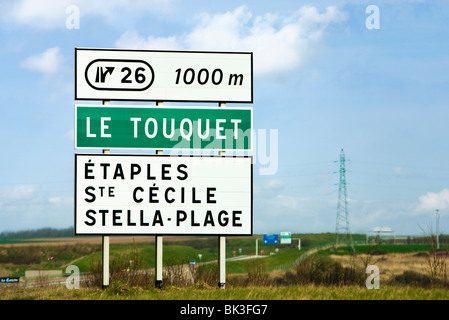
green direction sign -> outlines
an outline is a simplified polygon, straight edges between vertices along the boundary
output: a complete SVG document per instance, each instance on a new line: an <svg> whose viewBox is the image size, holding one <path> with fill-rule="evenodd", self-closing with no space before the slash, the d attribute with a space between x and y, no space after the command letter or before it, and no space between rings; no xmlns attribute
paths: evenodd
<svg viewBox="0 0 449 320"><path fill-rule="evenodd" d="M223 150L246 151L252 151L252 108L218 107L171 107L125 106L121 105L109 106L75 105L75 148L80 149L86 148L117 149L158 149Z"/></svg>

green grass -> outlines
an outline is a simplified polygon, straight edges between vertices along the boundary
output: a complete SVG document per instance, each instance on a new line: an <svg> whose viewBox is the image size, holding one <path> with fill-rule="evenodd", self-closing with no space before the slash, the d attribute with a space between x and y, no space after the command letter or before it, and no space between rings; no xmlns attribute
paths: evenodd
<svg viewBox="0 0 449 320"><path fill-rule="evenodd" d="M312 248L332 243L335 235L331 233L322 233L318 234L292 234L292 245L263 245L262 240L262 235L257 235L245 237L226 237L226 255L229 259L235 255L254 255L256 244L258 238L258 249L263 251L269 257L263 258L263 263L266 270L284 269L292 265L303 253ZM3 261L5 268L11 270L10 276L23 276L25 270L60 269L64 270L70 264L74 264L79 267L81 272L89 272L93 261L101 262L101 245L59 245L49 246L40 246L28 247L37 252L26 251L22 248L17 248L8 253L10 258L14 256L26 258L36 255L38 256L37 262L29 263L15 263L11 265ZM198 253L202 255L201 261L204 262L216 260L218 256L218 237L193 236L181 241L170 241L164 242L163 253L163 265L188 263L192 259L199 261ZM110 259L125 259L132 260L133 254L137 252L137 256L140 262L139 266L143 269L154 268L155 262L155 247L153 243L138 243L138 236L134 244L114 244L110 246ZM427 251L430 247L424 244L394 245L382 244L371 250L391 252L412 252ZM226 263L227 273L242 273L247 272L247 261L230 261ZM356 245L357 253L363 253L370 249L368 245ZM353 240L361 242L365 240L367 236L360 234L353 234ZM322 250L318 254L336 254L330 250ZM301 238L301 252L297 248L297 238ZM341 248L337 254L348 254L346 248ZM56 256L56 260L47 261L48 256ZM4 254L6 249L0 251L0 257ZM18 239L11 239L11 241L25 241ZM443 249L449 245L442 244ZM275 253L276 248L280 251ZM269 256L270 252L275 254Z"/></svg>
<svg viewBox="0 0 449 320"><path fill-rule="evenodd" d="M387 284L382 281L380 290L368 290L363 286L337 286L299 285L243 287L231 281L231 276L238 273L245 274L254 261L261 262L265 270L269 271L293 264L303 253L313 247L332 243L334 234L316 234L292 235L292 239L300 237L302 250L297 250L295 240L292 246L282 245L263 245L259 239L259 250L263 249L267 257L251 261L227 261L226 266L229 281L224 290L201 283L185 287L166 287L162 290L152 288L131 287L119 280L112 282L108 289L92 289L68 290L65 286L36 289L32 288L25 289L18 287L12 288L0 287L0 296L4 299L21 299L32 300L36 299L53 300L63 299L111 300L115 299L134 300L445 300L449 299L449 290L435 288L431 289ZM92 261L101 261L101 245L80 245L78 246L35 246L36 250L40 250L41 260L39 264L29 265L13 265L17 273L12 276L22 276L25 269L54 269L61 268L65 271L65 266L72 263L78 266L81 272L89 271ZM192 259L198 260L198 253L202 254L202 262L217 260L217 238L209 237L202 239L194 237L188 241L164 242L164 265L187 263ZM136 243L132 244L115 244L110 247L110 258L125 261L136 258L140 261L139 268L154 268L155 258L155 247L153 243ZM389 244L382 244L378 246L356 245L357 253L363 253L369 250L384 251L389 253L418 252L428 251L430 247L424 244L395 245ZM235 238L227 237L227 257L240 254L255 255L255 239L260 236ZM329 250L320 250L319 255L336 254ZM56 254L56 261L47 261L45 257ZM347 250L341 248L337 254L349 254ZM441 248L447 248L448 244L442 244ZM270 252L274 253L276 248L280 250L270 256ZM364 234L358 237L363 240ZM14 253L19 255L21 250Z"/></svg>
<svg viewBox="0 0 449 320"><path fill-rule="evenodd" d="M279 267L286 266L293 266L294 263L301 254L305 252L305 250L298 250L297 248L283 247L285 248L280 247L278 252L271 255L267 255L263 258L256 258L265 266L266 270L273 270ZM241 260L237 261L228 261L226 264L227 272L232 273L243 273L247 272L247 265L252 262L248 260Z"/></svg>
<svg viewBox="0 0 449 320"><path fill-rule="evenodd" d="M164 265L177 264L185 264L194 259L199 262L198 254L202 253L201 261L204 262L216 260L218 256L215 249L199 250L188 246L174 245L169 245L164 245L163 254ZM126 245L115 246L111 247L110 256L111 261L118 258L131 260L133 256L133 253L136 252L140 261L140 268L145 269L150 268L154 268L155 262L155 249L154 245L138 246L135 247ZM262 258L265 266L268 270L274 269L278 266L283 265L292 265L296 260L304 251L293 248L286 247L279 249L278 253ZM102 254L100 251L78 260L75 264L79 267L81 272L88 272L92 261L101 261ZM246 272L247 259L239 261L227 261L226 268L228 273L242 273ZM232 249L227 249L227 257L233 257Z"/></svg>
<svg viewBox="0 0 449 320"><path fill-rule="evenodd" d="M176 241L164 243L163 252L163 264L184 264L193 259L199 262L198 254L201 254L201 262L215 261L218 257L217 240L209 238L205 240L194 239L181 242ZM111 261L118 258L124 259L131 258L136 251L140 262L140 268L144 269L149 268L154 268L155 262L155 248L154 244L142 244L136 243L131 245L127 244L116 244L110 246L110 257ZM293 264L296 260L305 250L300 251L294 246L280 245L276 246L270 245L264 245L259 240L259 250L263 250L268 257L264 258L264 262L267 269L273 269L280 265ZM227 237L226 254L227 258L240 255L240 249L242 255L255 255L255 238L251 237L237 238ZM77 260L75 264L79 267L81 272L88 272L92 261L101 261L102 257L101 248L100 246L96 252ZM246 272L246 261L229 261L226 265L227 273L239 273ZM280 249L277 253L269 256L270 252L275 253L276 248Z"/></svg>
<svg viewBox="0 0 449 320"><path fill-rule="evenodd" d="M119 259L126 260L128 261L138 259L139 261L139 267L142 269L154 268L155 262L155 246L152 244L141 245L138 244L134 245L115 245L110 247L110 260ZM198 254L202 253L201 261L208 261L216 259L216 255L208 249L204 250L199 250L189 246L166 244L163 248L163 261L164 265L177 264L186 264L192 259L199 261ZM103 252L99 251L82 258L74 263L79 267L81 272L88 272L92 263L96 261L101 261Z"/></svg>
<svg viewBox="0 0 449 320"><path fill-rule="evenodd" d="M432 247L428 244L380 244L378 245L356 245L355 248L356 252L360 254L364 254L369 252L374 253L401 253L424 252L429 251ZM333 254L338 255L346 255L351 253L348 247L339 247L337 252L334 252L333 249L320 250L317 254L324 255L329 255ZM449 248L449 244L443 244L439 247L442 249L446 249Z"/></svg>

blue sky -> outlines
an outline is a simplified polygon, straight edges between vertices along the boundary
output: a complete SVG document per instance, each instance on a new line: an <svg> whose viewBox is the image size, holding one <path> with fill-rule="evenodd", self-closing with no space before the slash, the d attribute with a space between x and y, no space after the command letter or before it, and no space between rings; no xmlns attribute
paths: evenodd
<svg viewBox="0 0 449 320"><path fill-rule="evenodd" d="M74 114L74 47L185 50L251 51L254 55L254 103L234 106L253 106L256 143L254 153L254 233L299 232L334 232L337 208L339 157L342 148L346 155L348 207L352 232L364 233L378 227L389 227L398 234L420 235L430 227L435 230L435 209L441 213L440 230L446 234L449 229L449 1L256 1L104 0L98 1L76 0L17 0L0 3L0 111L0 179L0 232L48 227L63 228L73 226L74 162L73 132ZM367 28L374 12L365 10L371 5L379 9L378 29ZM79 10L79 20L75 20L74 9Z"/></svg>

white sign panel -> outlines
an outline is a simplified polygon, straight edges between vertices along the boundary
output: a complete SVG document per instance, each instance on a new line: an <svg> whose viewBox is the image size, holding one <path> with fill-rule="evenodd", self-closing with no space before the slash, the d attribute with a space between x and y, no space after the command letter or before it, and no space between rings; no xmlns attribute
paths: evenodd
<svg viewBox="0 0 449 320"><path fill-rule="evenodd" d="M200 235L252 235L252 157L221 157L142 155L80 154L75 154L75 235L82 235Z"/></svg>
<svg viewBox="0 0 449 320"><path fill-rule="evenodd" d="M281 232L280 235L280 243L283 244L291 244L291 232Z"/></svg>
<svg viewBox="0 0 449 320"><path fill-rule="evenodd" d="M253 85L252 52L206 52L184 51L160 51L108 49L75 48L75 100L119 100L142 101L225 102L253 103Z"/></svg>

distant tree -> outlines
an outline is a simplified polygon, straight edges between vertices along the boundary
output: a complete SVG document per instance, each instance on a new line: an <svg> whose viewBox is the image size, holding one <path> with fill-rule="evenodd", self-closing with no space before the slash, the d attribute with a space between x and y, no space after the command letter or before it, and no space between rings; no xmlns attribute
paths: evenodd
<svg viewBox="0 0 449 320"><path fill-rule="evenodd" d="M47 228L43 228L32 230L28 230L14 231L4 232L0 233L0 238L4 238L15 239L19 238L23 239L30 238L40 238L51 237L49 238L58 237L66 237L73 236L74 232L73 227L70 227L62 229Z"/></svg>

